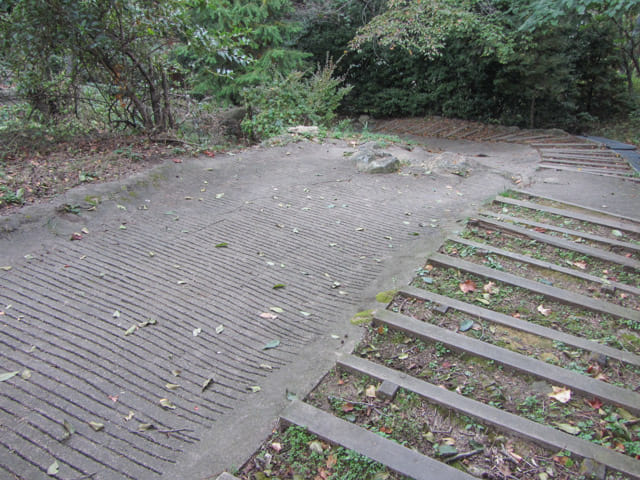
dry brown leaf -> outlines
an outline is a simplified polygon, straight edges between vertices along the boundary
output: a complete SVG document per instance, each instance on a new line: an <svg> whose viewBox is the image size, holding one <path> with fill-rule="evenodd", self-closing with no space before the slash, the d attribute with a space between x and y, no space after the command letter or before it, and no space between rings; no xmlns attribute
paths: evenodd
<svg viewBox="0 0 640 480"><path fill-rule="evenodd" d="M490 281L491 282L486 283L483 287L484 292L491 294L496 293L497 290L494 282Z"/></svg>
<svg viewBox="0 0 640 480"><path fill-rule="evenodd" d="M466 281L459 284L459 287L461 291L465 293L473 292L477 289L475 282L474 282L470 280L466 280Z"/></svg>
<svg viewBox="0 0 640 480"><path fill-rule="evenodd" d="M564 387L560 387L552 386L552 393L549 393L548 396L562 403L568 403L571 398L571 390Z"/></svg>
<svg viewBox="0 0 640 480"><path fill-rule="evenodd" d="M584 261L579 260L579 261L572 262L574 266L580 269L585 270L587 266L587 263Z"/></svg>
<svg viewBox="0 0 640 480"><path fill-rule="evenodd" d="M366 389L365 393L367 397L371 398L375 398L376 396L376 387L373 385L369 385Z"/></svg>
<svg viewBox="0 0 640 480"><path fill-rule="evenodd" d="M537 307L537 311L544 316L548 316L551 312L551 309L547 308L545 308L542 304Z"/></svg>
<svg viewBox="0 0 640 480"><path fill-rule="evenodd" d="M280 452L282 448L282 447L281 443L277 442L275 442L270 445L270 447L276 452Z"/></svg>

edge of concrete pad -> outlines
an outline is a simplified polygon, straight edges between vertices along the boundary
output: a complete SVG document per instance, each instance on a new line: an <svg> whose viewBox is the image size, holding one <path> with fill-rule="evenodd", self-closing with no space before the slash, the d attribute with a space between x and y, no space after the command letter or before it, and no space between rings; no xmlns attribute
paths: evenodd
<svg viewBox="0 0 640 480"><path fill-rule="evenodd" d="M216 479L217 480L239 480L238 478L234 476L227 472L223 472L223 473L219 475Z"/></svg>
<svg viewBox="0 0 640 480"><path fill-rule="evenodd" d="M375 302L375 295L381 291L398 288L409 283L416 269L421 267L428 256L445 240L447 233L441 228L437 235L426 237L426 241L407 246L400 252L395 252L394 260L369 286L363 293L363 302L346 312L344 316L336 325L340 327L304 347L306 352L316 352L313 356L303 352L297 355L287 366L268 376L269 385L262 387L261 391L250 397L242 410L243 414L235 410L226 415L205 432L196 446L185 451L175 466L163 473L163 478L175 478L179 476L192 479L213 480L219 472L237 470L256 452L277 426L281 414L291 402L287 398L287 392L293 393L302 400L313 390L336 364L338 358L351 353L363 335L362 327L353 325L350 320L358 311L378 308L383 304ZM226 439L226 444L213 443L220 438ZM224 480L230 480L235 477L223 477ZM338 340L330 335L340 335ZM392 286L387 282L392 278Z"/></svg>

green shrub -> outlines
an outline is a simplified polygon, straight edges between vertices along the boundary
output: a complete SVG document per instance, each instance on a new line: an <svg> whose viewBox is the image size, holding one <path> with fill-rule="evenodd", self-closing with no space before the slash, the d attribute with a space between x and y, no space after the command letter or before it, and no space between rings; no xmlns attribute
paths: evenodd
<svg viewBox="0 0 640 480"><path fill-rule="evenodd" d="M329 59L323 67L319 66L313 74L307 75L303 72L295 71L285 76L277 73L269 84L263 84L244 90L244 102L249 112L242 123L242 129L251 139L262 139L281 134L287 126L300 125L314 125L328 127L335 120L337 107L352 87L342 86L343 78L334 78L335 63Z"/></svg>

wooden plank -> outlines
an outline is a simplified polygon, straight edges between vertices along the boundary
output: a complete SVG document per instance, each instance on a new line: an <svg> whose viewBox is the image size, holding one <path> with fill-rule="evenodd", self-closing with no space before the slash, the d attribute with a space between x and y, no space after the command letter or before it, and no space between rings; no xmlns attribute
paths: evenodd
<svg viewBox="0 0 640 480"><path fill-rule="evenodd" d="M556 451L567 450L583 458L587 458L635 479L640 479L640 462L630 457L552 428L501 410L436 386L381 365L352 356L346 356L338 359L338 366L344 369L373 377L381 381L387 380L417 394L431 402L456 411L502 430Z"/></svg>
<svg viewBox="0 0 640 480"><path fill-rule="evenodd" d="M628 389L622 388L518 353L472 338L458 334L452 331L393 312L383 310L374 312L374 323L379 324L432 341L441 343L454 350L464 352L496 362L517 371L527 373L545 380L557 385L562 385L583 394L588 397L596 397L606 402L628 409L636 414L640 414L640 394Z"/></svg>
<svg viewBox="0 0 640 480"><path fill-rule="evenodd" d="M606 218L600 215L591 215L584 213L577 212L549 206L525 200L520 200L513 198L498 196L493 201L530 209L562 216L607 227L618 230L624 230L635 233L640 233L640 220L633 223L629 221L623 222L616 218ZM598 212L602 214L606 212Z"/></svg>
<svg viewBox="0 0 640 480"><path fill-rule="evenodd" d="M485 218L480 218L469 220L468 225L477 224L482 224L491 228L511 232L525 236L537 241L561 248L574 251L609 262L616 263L628 268L640 271L640 262L632 259L603 250L568 241L514 225Z"/></svg>
<svg viewBox="0 0 640 480"><path fill-rule="evenodd" d="M559 203L587 212L590 214L601 215L615 219L631 222L640 225L640 218L636 218L622 215L600 209L598 209L567 201L558 199L553 197L544 196L530 192L522 189L521 193L536 198L547 201Z"/></svg>
<svg viewBox="0 0 640 480"><path fill-rule="evenodd" d="M603 243L629 251L640 252L640 244L625 242L600 236L556 226L548 223L538 222L531 220L506 214L501 214L488 211L480 211L479 214L495 218L502 221L506 221L528 225L533 227L537 227L571 236L590 240L596 242Z"/></svg>
<svg viewBox="0 0 640 480"><path fill-rule="evenodd" d="M542 161L549 163L572 166L572 165L579 166L583 166L591 168L602 168L608 170L625 172L629 170L629 166L627 163L617 162L612 162L601 160L599 161L582 159L578 160L563 158L544 156Z"/></svg>
<svg viewBox="0 0 640 480"><path fill-rule="evenodd" d="M629 174L626 175L610 173L599 170L580 168L567 167L558 165L539 163L537 167L539 169L549 169L561 171L567 171L571 172L591 174L609 177L618 178L634 182L640 182L640 179L629 176L627 175L631 174L631 169L629 169Z"/></svg>
<svg viewBox="0 0 640 480"><path fill-rule="evenodd" d="M438 480L442 479L463 480L475 480L475 478L444 463L438 461L344 420L324 411L295 399L282 413L281 418L285 423L305 427L308 431L329 442L340 445L376 461L401 474L419 480Z"/></svg>
<svg viewBox="0 0 640 480"><path fill-rule="evenodd" d="M599 145L595 143L587 142L582 143L558 143L554 144L542 143L537 143L531 144L532 147L540 149L555 148L582 149L586 149L593 150L597 149L607 151Z"/></svg>
<svg viewBox="0 0 640 480"><path fill-rule="evenodd" d="M454 242L473 247L481 251L484 251L547 269L585 280L598 283L602 285L607 285L619 290L625 291L636 295L640 295L640 288L622 283L608 280L574 269L537 259L530 256L521 254L498 248L488 244L473 241L457 236L451 236L448 239Z"/></svg>
<svg viewBox="0 0 640 480"><path fill-rule="evenodd" d="M500 324L508 327L563 343L570 346L603 355L609 358L640 367L640 356L630 352L616 349L599 343L550 328L538 325L534 323L519 319L472 304L414 287L409 286L401 288L398 293L447 306L451 308L485 320Z"/></svg>
<svg viewBox="0 0 640 480"><path fill-rule="evenodd" d="M559 302L614 316L624 319L628 319L640 323L640 311L635 310L561 289L515 275L438 253L434 253L429 258L430 263L453 268L488 278L493 279L515 286L523 288L535 293L541 294Z"/></svg>

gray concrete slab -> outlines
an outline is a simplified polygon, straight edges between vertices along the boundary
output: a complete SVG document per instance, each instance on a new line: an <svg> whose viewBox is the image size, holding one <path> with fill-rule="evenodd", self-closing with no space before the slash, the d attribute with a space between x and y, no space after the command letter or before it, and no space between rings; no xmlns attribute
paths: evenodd
<svg viewBox="0 0 640 480"><path fill-rule="evenodd" d="M540 156L530 146L413 137L419 145L411 151L396 146L388 150L405 163L400 174L373 176L358 173L346 154L354 151L351 145L339 142L293 144L271 149L260 148L203 158L183 158L118 183L82 186L47 204L26 208L0 219L0 268L0 296L0 371L31 372L0 383L0 472L10 478L46 479L48 466L58 461L61 479L93 474L95 479L214 478L223 471L239 467L268 435L288 402L287 390L302 398L335 362L336 355L351 351L361 332L347 321L355 312L369 308L377 292L406 285L444 238L464 228L460 221L475 213L483 202L517 183L531 191L636 216L638 185L618 179L534 170ZM471 174L468 178L425 168L433 152L456 152L468 156ZM97 209L76 216L58 212L63 204L87 206L97 202ZM84 230L82 241L70 241L70 234ZM65 440L64 421L76 430ZM88 422L104 423L104 428L96 432Z"/></svg>
<svg viewBox="0 0 640 480"><path fill-rule="evenodd" d="M93 474L95 479L213 478L223 471L239 467L269 433L292 391L303 397L334 363L336 353L350 351L361 332L347 321L353 314L368 307L377 292L405 285L427 256L483 202L513 185L514 175L532 176L538 156L532 148L515 145L486 147L483 143L439 141L437 149L470 155L488 152L490 157L470 158L471 174L467 178L423 167L431 155L427 147L389 149L405 164L400 174L374 176L358 173L347 155L355 149L342 142L292 144L272 149L258 148L210 157L183 158L181 163L170 162L123 182L75 189L51 203L25 209L0 219L0 267L0 292L0 372L30 370L29 379L19 375L0 383L0 465L14 478L45 479L50 465L57 461L60 479ZM98 206L75 215L60 213L61 204L89 206L90 201ZM65 420L76 431L65 439ZM82 240L70 241L72 232L82 233ZM96 432L89 422L105 425Z"/></svg>

